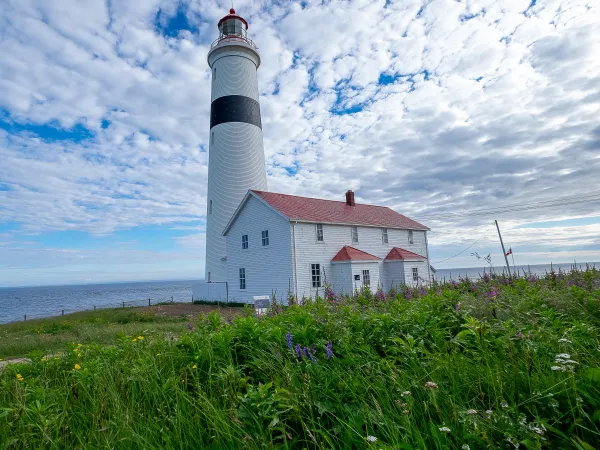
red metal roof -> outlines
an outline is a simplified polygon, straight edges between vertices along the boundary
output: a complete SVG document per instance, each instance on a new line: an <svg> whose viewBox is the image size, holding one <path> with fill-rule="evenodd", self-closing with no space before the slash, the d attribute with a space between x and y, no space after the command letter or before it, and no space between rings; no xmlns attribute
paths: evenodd
<svg viewBox="0 0 600 450"><path fill-rule="evenodd" d="M220 27L222 23L226 20L231 19L238 19L242 21L245 25L246 29L248 29L248 25L247 21L243 18L236 14L235 10L232 7L229 14L221 19L218 23L218 27Z"/></svg>
<svg viewBox="0 0 600 450"><path fill-rule="evenodd" d="M253 190L251 191L291 220L320 223L327 223L360 225L419 230L428 230L427 227L386 207L363 204L347 205L345 201L336 201L296 196L262 191Z"/></svg>
<svg viewBox="0 0 600 450"><path fill-rule="evenodd" d="M378 257L365 252L354 248L350 246L344 246L334 257L331 262L342 261L371 261L382 260Z"/></svg>
<svg viewBox="0 0 600 450"><path fill-rule="evenodd" d="M394 247L388 254L385 259L385 261L396 260L421 260L425 261L426 257L417 254L404 249L398 247Z"/></svg>

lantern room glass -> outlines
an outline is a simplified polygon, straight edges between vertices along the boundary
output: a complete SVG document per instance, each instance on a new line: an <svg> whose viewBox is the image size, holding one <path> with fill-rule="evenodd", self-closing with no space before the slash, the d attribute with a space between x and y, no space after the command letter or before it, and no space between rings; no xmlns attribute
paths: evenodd
<svg viewBox="0 0 600 450"><path fill-rule="evenodd" d="M241 36L245 38L247 37L247 31L244 23L238 19L232 18L223 21L221 25L221 37L234 35Z"/></svg>

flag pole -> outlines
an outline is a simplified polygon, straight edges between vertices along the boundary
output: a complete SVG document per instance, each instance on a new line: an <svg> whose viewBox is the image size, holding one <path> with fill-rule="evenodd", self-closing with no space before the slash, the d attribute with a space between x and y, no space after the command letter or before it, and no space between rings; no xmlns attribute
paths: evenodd
<svg viewBox="0 0 600 450"><path fill-rule="evenodd" d="M508 271L508 272L509 279L513 279L512 278L511 272L507 256L503 242L499 227L498 222L496 219L495 222L499 237L503 253Z"/></svg>

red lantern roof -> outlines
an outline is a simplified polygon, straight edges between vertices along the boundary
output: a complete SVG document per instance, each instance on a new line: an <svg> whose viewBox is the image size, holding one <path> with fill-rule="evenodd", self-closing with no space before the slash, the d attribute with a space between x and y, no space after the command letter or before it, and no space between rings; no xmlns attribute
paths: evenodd
<svg viewBox="0 0 600 450"><path fill-rule="evenodd" d="M246 20L238 15L236 15L234 8L231 8L228 15L222 18L218 23L218 27L220 28L222 23L226 20L231 19L239 19L245 26L247 30L248 28L248 24Z"/></svg>

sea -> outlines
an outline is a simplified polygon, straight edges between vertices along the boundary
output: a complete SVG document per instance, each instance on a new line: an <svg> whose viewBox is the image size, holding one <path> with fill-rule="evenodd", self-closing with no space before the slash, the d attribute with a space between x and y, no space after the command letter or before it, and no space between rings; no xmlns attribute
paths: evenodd
<svg viewBox="0 0 600 450"><path fill-rule="evenodd" d="M192 302L192 285L198 282L194 280L186 281L172 281L140 282L53 286L0 288L0 323L5 323L60 315L80 311L91 310L95 308L103 308L139 306L147 306L150 299L150 305L162 302Z"/></svg>
<svg viewBox="0 0 600 450"><path fill-rule="evenodd" d="M142 306L161 302L192 302L192 285L199 282L195 280L180 281L135 282L79 285L0 288L0 323L5 323L54 316L99 308ZM502 273L507 271L506 267L483 267L438 269L434 275L435 279L441 282L465 278L478 279L485 273ZM510 267L515 272L543 276L552 270L571 271L574 267L585 271L586 264L600 269L600 262L593 263L578 263L535 265Z"/></svg>

